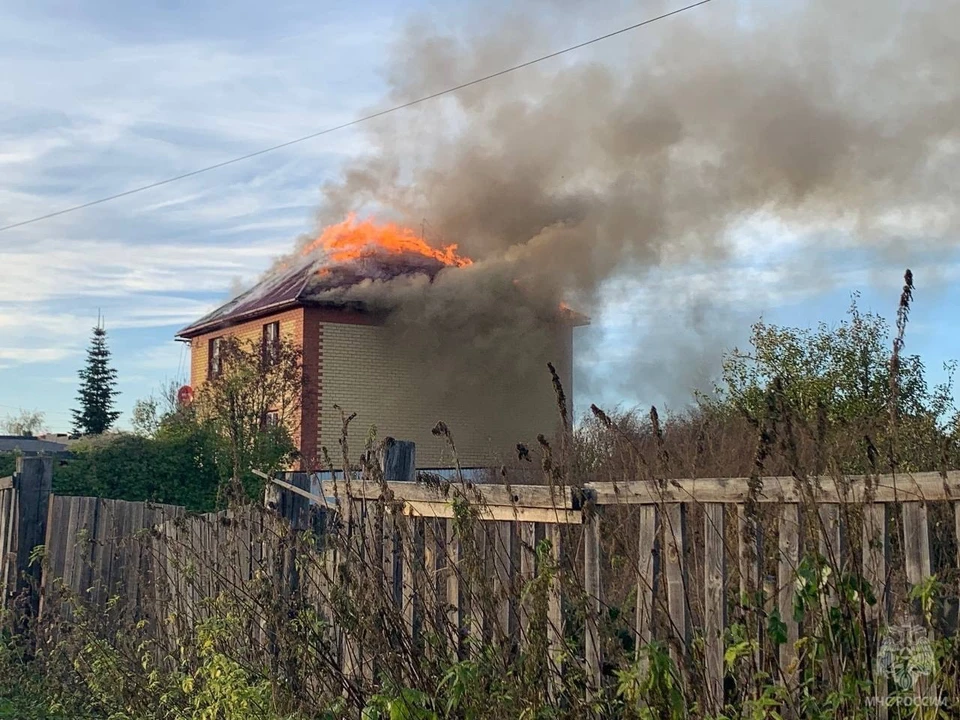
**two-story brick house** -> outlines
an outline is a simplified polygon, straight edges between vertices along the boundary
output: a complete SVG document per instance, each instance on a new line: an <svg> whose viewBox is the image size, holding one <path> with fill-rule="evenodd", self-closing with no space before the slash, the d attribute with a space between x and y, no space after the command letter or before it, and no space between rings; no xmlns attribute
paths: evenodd
<svg viewBox="0 0 960 720"><path fill-rule="evenodd" d="M459 398L457 393L418 393L422 383L408 382L424 370L416 362L397 353L384 332L384 316L357 304L319 302L309 290L314 271L307 266L276 275L180 331L177 337L191 344L191 386L200 386L218 362L219 339L227 336L266 341L282 335L301 346L306 380L298 427L292 429L306 469L316 469L321 446L326 446L334 458L338 457L338 441L341 429L339 412L334 405L358 414L352 427L354 448L361 446L369 426L375 426L380 437L391 436L416 441L419 467L450 467L454 459L444 441L430 433L438 420L446 422L455 433L459 461L466 466L480 466L498 462L514 453L517 441L534 443L538 432L552 433L557 425L556 401L547 376L521 399L492 387L484 401L502 405L496 420L477 415L468 398ZM566 312L554 320L556 351L551 354L570 395L573 327L587 322L580 316Z"/></svg>

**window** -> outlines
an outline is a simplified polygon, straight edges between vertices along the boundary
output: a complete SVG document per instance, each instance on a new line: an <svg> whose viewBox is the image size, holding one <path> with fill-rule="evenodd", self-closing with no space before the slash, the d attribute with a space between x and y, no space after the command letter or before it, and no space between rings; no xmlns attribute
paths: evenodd
<svg viewBox="0 0 960 720"><path fill-rule="evenodd" d="M222 359L221 354L222 336L209 340L208 356L209 360L208 375L211 377L215 377L221 374L222 370Z"/></svg>
<svg viewBox="0 0 960 720"><path fill-rule="evenodd" d="M263 326L263 359L265 364L269 366L276 362L279 354L279 321L268 323Z"/></svg>
<svg viewBox="0 0 960 720"><path fill-rule="evenodd" d="M279 426L279 412L275 410L270 410L272 411L268 411L264 414L263 423L262 423L265 428L271 428Z"/></svg>

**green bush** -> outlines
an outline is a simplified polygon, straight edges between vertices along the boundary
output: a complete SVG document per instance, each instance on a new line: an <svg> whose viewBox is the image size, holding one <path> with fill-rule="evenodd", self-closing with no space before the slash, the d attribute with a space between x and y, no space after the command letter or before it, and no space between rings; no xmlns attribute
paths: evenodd
<svg viewBox="0 0 960 720"><path fill-rule="evenodd" d="M201 431L148 438L133 435L123 435L95 438L73 447L74 458L54 468L53 489L57 494L94 496L132 501L146 501L182 505L192 510L210 510L215 505L219 476L209 454L208 443Z"/></svg>
<svg viewBox="0 0 960 720"><path fill-rule="evenodd" d="M214 508L221 477L216 465L211 439L199 428L193 427L162 433L153 438L127 434L97 436L71 447L72 459L54 462L53 491L61 495L93 496L132 501L146 501L187 506L189 510L206 511ZM16 455L3 453L0 457L0 477L11 475L16 468Z"/></svg>

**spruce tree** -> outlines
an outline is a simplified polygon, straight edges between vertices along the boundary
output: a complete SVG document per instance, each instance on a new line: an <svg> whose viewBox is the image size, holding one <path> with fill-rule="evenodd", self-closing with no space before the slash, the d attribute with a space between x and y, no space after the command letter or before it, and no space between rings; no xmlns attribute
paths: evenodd
<svg viewBox="0 0 960 720"><path fill-rule="evenodd" d="M110 366L110 353L106 340L106 331L99 322L93 329L93 334L87 353L87 361L85 367L79 370L80 386L78 394L79 409L73 409L75 432L86 434L101 434L110 428L116 421L121 412L114 410L114 398L120 393L116 389L116 370Z"/></svg>

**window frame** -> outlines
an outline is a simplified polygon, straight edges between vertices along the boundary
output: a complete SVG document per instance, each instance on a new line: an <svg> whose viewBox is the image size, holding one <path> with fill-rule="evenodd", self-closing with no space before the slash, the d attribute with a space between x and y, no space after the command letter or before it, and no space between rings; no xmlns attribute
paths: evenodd
<svg viewBox="0 0 960 720"><path fill-rule="evenodd" d="M267 429L280 426L280 414L278 410L267 410L264 414L262 420L262 429Z"/></svg>
<svg viewBox="0 0 960 720"><path fill-rule="evenodd" d="M278 320L263 324L262 331L262 357L264 364L268 367L276 363L279 357L280 335L280 324ZM272 330L273 337L270 336Z"/></svg>
<svg viewBox="0 0 960 720"><path fill-rule="evenodd" d="M223 367L222 348L223 336L217 336L208 340L208 376L212 378L222 375Z"/></svg>

